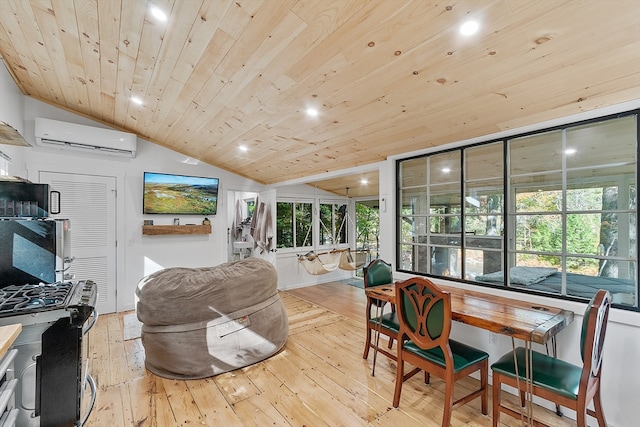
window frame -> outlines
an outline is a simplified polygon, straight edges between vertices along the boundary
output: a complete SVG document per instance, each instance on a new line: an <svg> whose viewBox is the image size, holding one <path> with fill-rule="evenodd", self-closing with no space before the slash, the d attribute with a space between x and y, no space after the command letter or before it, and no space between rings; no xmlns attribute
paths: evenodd
<svg viewBox="0 0 640 427"><path fill-rule="evenodd" d="M619 192L633 187L637 192L639 179L638 166L640 159L640 108L625 112L561 125L525 133L511 135L467 145L396 160L396 262L399 272L438 278L485 287L504 289L516 292L527 293L565 300L584 302L587 298L567 294L566 277L566 259L576 258L576 254L567 252L567 242L563 239L561 251L563 281L559 293L546 292L509 285L508 281L494 284L472 280L465 276L466 251L475 247L466 245L467 236L465 226L469 217L478 216L467 212L465 200L466 192L466 172L465 163L466 153L471 149L497 143L502 143L502 222L504 229L502 233L502 247L499 253L502 259L502 270L506 275L510 266L516 265L515 258L521 251L515 250L516 246L509 240L516 237L515 217L523 213L516 210L514 192L511 186L509 156L510 141L532 136L559 131L563 134L563 148L565 135L572 129L635 115L635 182L628 182L628 187L618 187ZM431 220L430 190L429 175L433 172L427 168L423 174L423 181L410 178L408 182L403 182L403 165L420 165L421 160L426 166L433 156L459 152L460 167L459 192L461 199L459 239L451 248L457 248L458 265L462 265L460 277L453 277L443 274L433 274L434 269L431 265L436 254L433 250L427 253L429 267L425 269L420 264L425 256L417 257L419 247L431 248L432 244L427 239L425 244L415 241L417 234L411 233L414 241L407 243L405 235L403 241L403 227L407 227L407 219L418 220L423 217L426 222ZM579 214L590 214L599 215L605 210L591 210L582 212L567 208L567 174L576 168L568 168L564 159L561 166L562 180L562 187L561 191L563 204L559 211L562 217L563 233L567 232L566 222L569 216ZM640 287L638 277L638 242L637 236L635 242L630 241L632 252L626 257L634 267L635 295L633 305L626 303L614 304L615 307L631 311L640 311ZM403 212L404 198L413 189L419 194L426 197L427 210L420 214ZM638 212L636 195L636 206L613 210L628 215L635 220L635 232L636 236L638 232ZM407 247L411 250L409 263L405 265L403 261ZM542 173L557 173L554 169ZM419 187L424 187L421 193Z"/></svg>
<svg viewBox="0 0 640 427"><path fill-rule="evenodd" d="M337 211L342 206L346 206L345 214L349 215L354 204L353 198L345 201L344 198L323 196L323 197L308 198L292 197L278 197L275 204L284 203L292 204L295 207L298 203L311 204L312 213L311 230L307 239L307 245L303 246L295 246L297 232L295 224L293 228L293 238L294 246L288 247L280 247L280 242L277 242L279 252L284 253L290 253L314 251L324 251L332 249L344 248L349 247L352 237L352 230L350 225L348 216L344 219L343 231L346 242L332 242L321 244L320 205L331 205L331 215L332 217L331 232L335 231L334 229L340 227L340 223L336 223ZM278 224L276 220L276 235L279 236ZM329 240L333 240L330 236Z"/></svg>

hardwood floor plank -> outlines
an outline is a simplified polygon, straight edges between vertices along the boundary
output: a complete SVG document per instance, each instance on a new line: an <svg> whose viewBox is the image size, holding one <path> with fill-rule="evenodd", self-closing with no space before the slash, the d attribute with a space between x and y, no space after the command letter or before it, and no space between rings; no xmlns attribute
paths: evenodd
<svg viewBox="0 0 640 427"><path fill-rule="evenodd" d="M233 404L259 394L262 393L261 392L242 369L222 374L215 377L214 378L215 383L228 403Z"/></svg>
<svg viewBox="0 0 640 427"><path fill-rule="evenodd" d="M332 426L323 419L322 414L318 414L308 407L305 400L306 395L299 396L295 393L279 378L270 371L266 363L261 366L255 366L247 372L251 379L260 389L264 391L263 396L267 397L272 405L287 421L292 426L316 426L320 427ZM286 351L274 357L280 356L285 357Z"/></svg>
<svg viewBox="0 0 640 427"><path fill-rule="evenodd" d="M234 426L243 424L234 407L229 402L219 388L217 383L216 378L205 378L205 379L194 381L185 381L193 398L194 403L198 408L204 419L204 423L208 426Z"/></svg>

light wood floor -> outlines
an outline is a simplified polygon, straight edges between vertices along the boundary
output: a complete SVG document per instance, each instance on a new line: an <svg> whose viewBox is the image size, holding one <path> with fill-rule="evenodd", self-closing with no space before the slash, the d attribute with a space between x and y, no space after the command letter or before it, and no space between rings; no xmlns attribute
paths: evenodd
<svg viewBox="0 0 640 427"><path fill-rule="evenodd" d="M364 293L362 289L338 283L328 283L281 293L289 318L290 333L285 347L276 355L255 365L202 380L170 380L153 375L144 369L144 350L140 338L123 341L123 312L100 316L90 339L91 370L98 386L96 405L86 425L99 427L110 426L254 426L439 426L441 422L444 383L435 377L428 386L419 374L404 384L399 408L392 408L395 373L395 363L383 356L378 357L375 377L371 377L372 351L367 361L362 358L364 343ZM453 411L452 426L491 426L491 415L482 416L478 399ZM557 416L550 411L535 407L536 417L558 427L575 426L574 422ZM461 390L476 386L477 380L466 379L455 384ZM502 415L502 426L519 426L521 421Z"/></svg>

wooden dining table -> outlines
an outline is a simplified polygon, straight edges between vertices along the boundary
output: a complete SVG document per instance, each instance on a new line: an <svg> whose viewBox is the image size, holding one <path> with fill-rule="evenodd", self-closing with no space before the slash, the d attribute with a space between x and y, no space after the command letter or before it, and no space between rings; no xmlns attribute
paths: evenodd
<svg viewBox="0 0 640 427"><path fill-rule="evenodd" d="M451 293L452 320L525 341L541 344L545 344L559 332L571 323L574 317L574 312L554 307L527 302L449 286L437 285L440 289ZM385 285L365 288L365 293L369 296L378 300L395 304L396 300L395 284Z"/></svg>

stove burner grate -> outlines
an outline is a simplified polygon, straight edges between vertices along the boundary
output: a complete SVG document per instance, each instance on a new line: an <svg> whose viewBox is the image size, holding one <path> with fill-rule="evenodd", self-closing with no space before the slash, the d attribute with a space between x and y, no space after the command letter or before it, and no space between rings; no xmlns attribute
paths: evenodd
<svg viewBox="0 0 640 427"><path fill-rule="evenodd" d="M10 286L0 289L0 314L21 314L26 312L53 309L60 307L64 307L74 285L69 282L61 282L52 284L37 284L15 285Z"/></svg>

